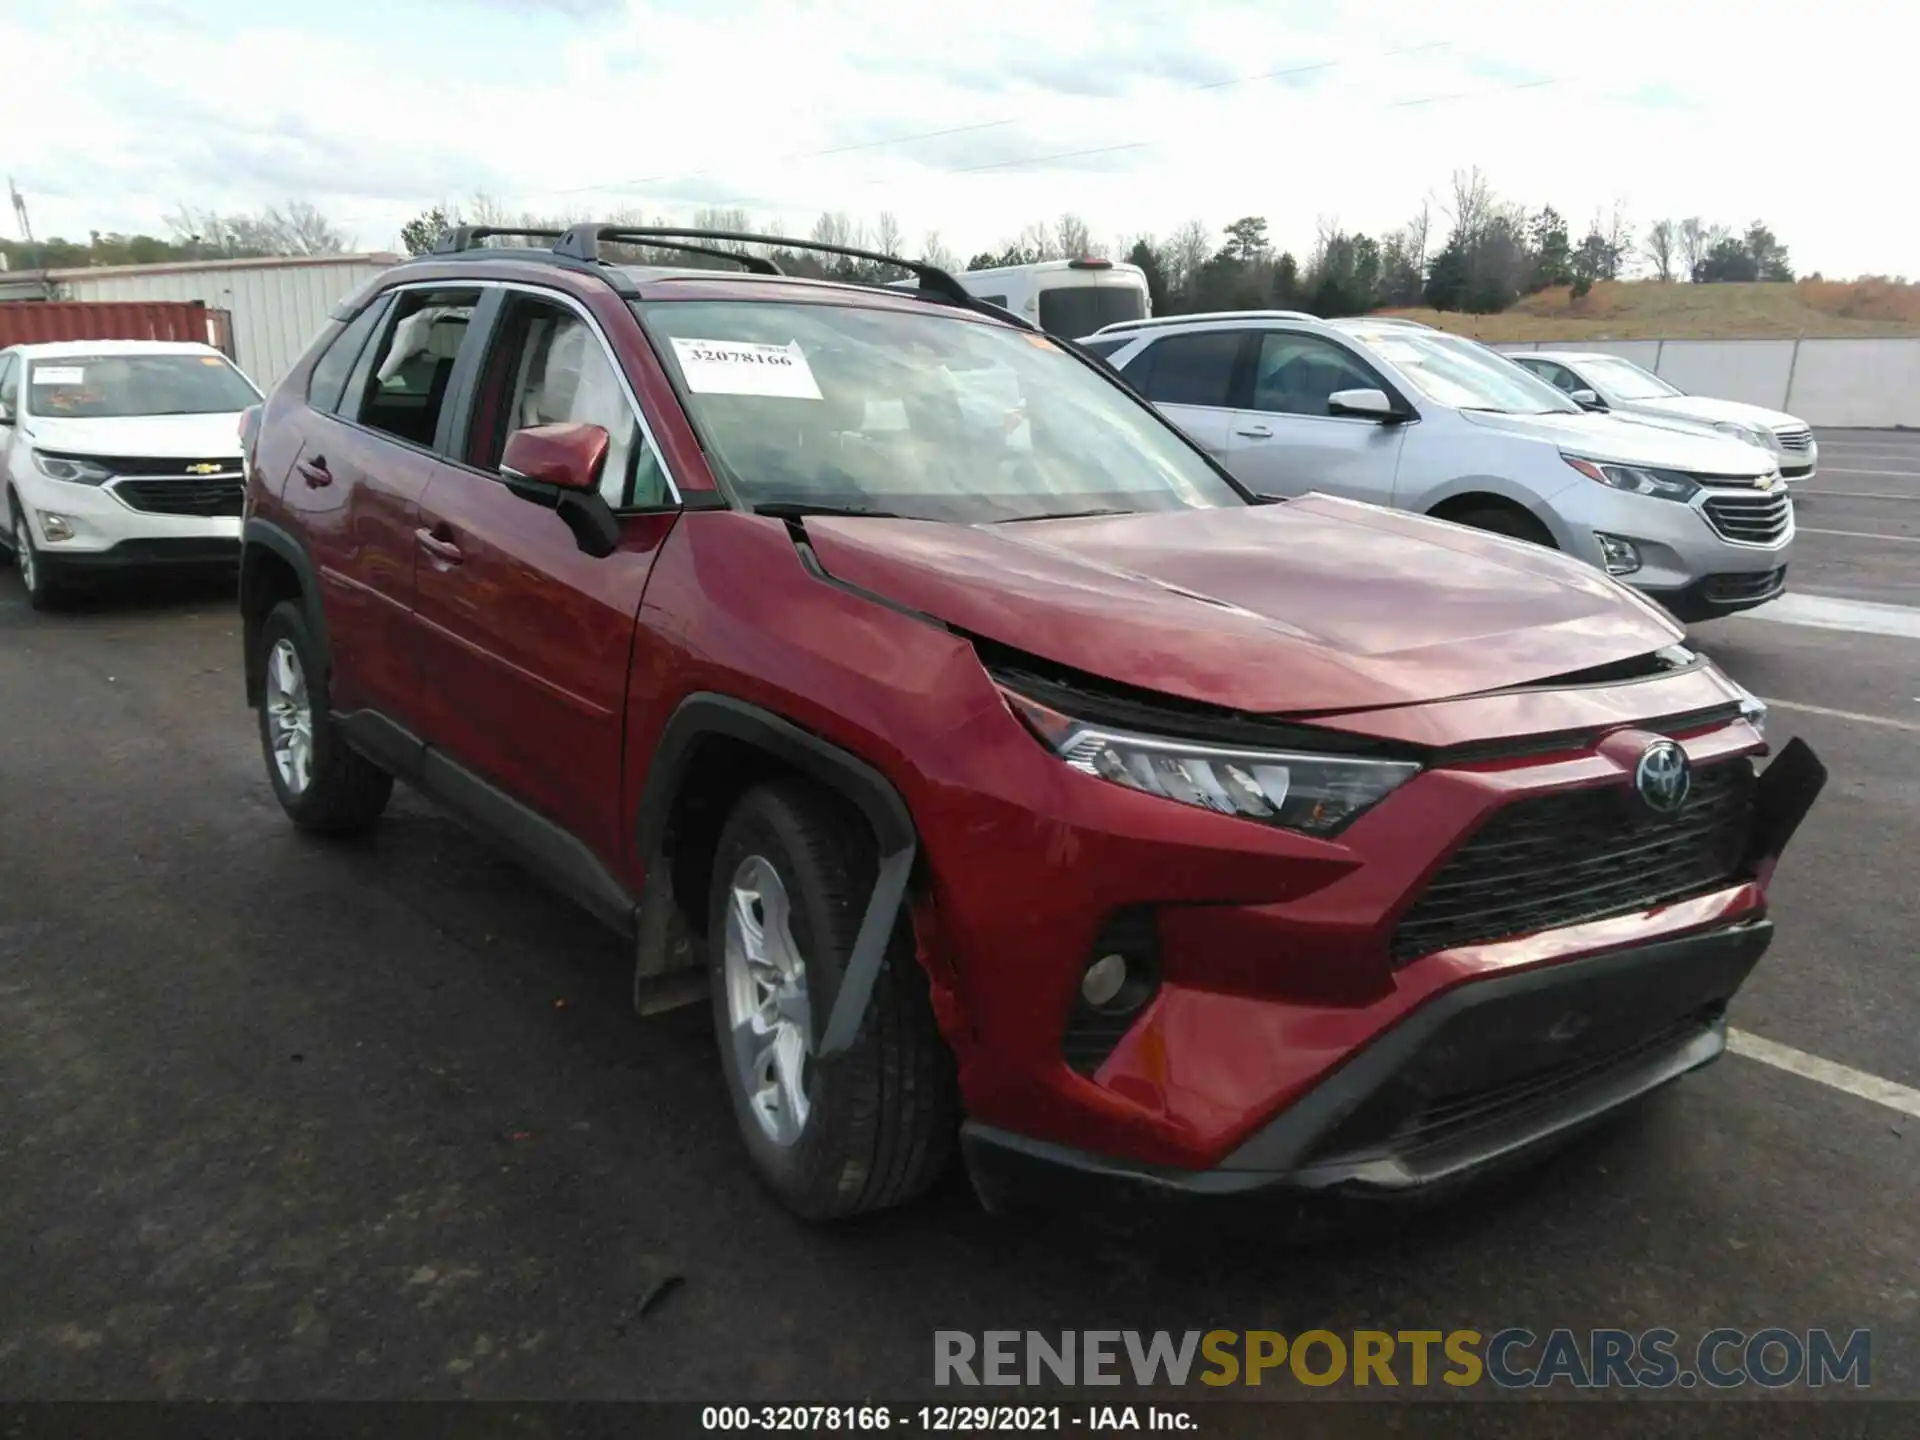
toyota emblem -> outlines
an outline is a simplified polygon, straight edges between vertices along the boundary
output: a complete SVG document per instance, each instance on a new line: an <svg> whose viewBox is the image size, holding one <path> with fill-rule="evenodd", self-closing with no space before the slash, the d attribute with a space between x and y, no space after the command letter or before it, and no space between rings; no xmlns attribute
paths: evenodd
<svg viewBox="0 0 1920 1440"><path fill-rule="evenodd" d="M1664 815L1679 811L1689 795L1691 782L1690 766L1684 750L1671 739L1661 739L1647 746L1640 756L1635 773L1636 790L1644 804L1653 812Z"/></svg>

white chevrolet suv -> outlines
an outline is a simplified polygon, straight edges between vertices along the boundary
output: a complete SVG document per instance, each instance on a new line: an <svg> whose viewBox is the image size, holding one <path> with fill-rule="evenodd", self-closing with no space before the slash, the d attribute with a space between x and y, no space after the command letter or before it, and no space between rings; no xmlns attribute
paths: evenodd
<svg viewBox="0 0 1920 1440"><path fill-rule="evenodd" d="M1688 394L1659 376L1619 356L1591 352L1544 350L1510 354L1515 362L1569 395L1585 408L1652 423L1673 422L1704 427L1754 444L1776 456L1783 477L1791 484L1811 479L1817 471L1818 449L1811 427L1793 415L1748 403Z"/></svg>
<svg viewBox="0 0 1920 1440"><path fill-rule="evenodd" d="M1187 316L1108 326L1077 343L1115 369L1251 489L1280 497L1317 491L1421 513L1561 549L1607 571L1690 623L1751 608L1781 595L1794 536L1793 506L1775 458L1748 443L1703 432L1683 432L1587 412L1571 398L1487 347L1413 322L1373 318L1331 321L1285 311Z"/></svg>
<svg viewBox="0 0 1920 1440"><path fill-rule="evenodd" d="M0 352L0 538L11 548L31 603L43 609L87 575L118 570L237 563L244 487L238 424L242 412L262 398L254 384L216 349L193 343L101 340L19 345Z"/></svg>

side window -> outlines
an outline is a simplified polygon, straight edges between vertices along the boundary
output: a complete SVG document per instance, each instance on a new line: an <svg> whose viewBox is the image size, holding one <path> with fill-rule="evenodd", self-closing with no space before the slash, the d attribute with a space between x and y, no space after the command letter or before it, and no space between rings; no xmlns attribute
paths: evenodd
<svg viewBox="0 0 1920 1440"><path fill-rule="evenodd" d="M377 327L391 302L390 295L377 298L339 332L316 363L309 379L306 399L312 408L329 413L338 409L350 375L370 336Z"/></svg>
<svg viewBox="0 0 1920 1440"><path fill-rule="evenodd" d="M1153 343L1126 372L1140 384L1147 397L1156 403L1224 408L1230 406L1235 369L1245 331L1232 330L1166 336ZM1149 367L1143 372L1136 368L1144 359Z"/></svg>
<svg viewBox="0 0 1920 1440"><path fill-rule="evenodd" d="M1382 381L1341 346L1320 336L1288 332L1264 333L1255 369L1252 408L1263 412L1324 417L1329 414L1328 397L1336 391L1360 388L1382 388Z"/></svg>
<svg viewBox="0 0 1920 1440"><path fill-rule="evenodd" d="M398 294L377 340L366 352L372 363L355 365L354 375L366 374L363 386L339 409L343 417L356 418L360 424L421 446L432 447L457 356L480 295L476 289L404 291Z"/></svg>
<svg viewBox="0 0 1920 1440"><path fill-rule="evenodd" d="M1570 394L1574 391L1590 387L1573 372L1565 367L1557 364L1550 364L1548 368L1549 372L1546 377L1554 386L1563 392Z"/></svg>
<svg viewBox="0 0 1920 1440"><path fill-rule="evenodd" d="M1102 359L1108 358L1121 348L1133 342L1138 337L1131 335L1091 339L1076 342L1082 350Z"/></svg>
<svg viewBox="0 0 1920 1440"><path fill-rule="evenodd" d="M515 431L545 424L578 423L598 425L609 433L609 449L599 483L603 497L616 510L655 507L669 503L670 492L664 467L623 389L613 363L596 330L569 307L517 294L504 307L487 364L467 448L467 461L479 468L497 471L506 440Z"/></svg>

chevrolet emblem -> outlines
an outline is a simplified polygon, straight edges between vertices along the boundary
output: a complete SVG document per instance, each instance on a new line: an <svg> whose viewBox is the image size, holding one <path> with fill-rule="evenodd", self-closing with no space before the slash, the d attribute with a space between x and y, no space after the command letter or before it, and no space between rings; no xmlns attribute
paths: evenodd
<svg viewBox="0 0 1920 1440"><path fill-rule="evenodd" d="M215 462L204 462L185 466L186 473L194 475L207 475L219 473L223 467Z"/></svg>

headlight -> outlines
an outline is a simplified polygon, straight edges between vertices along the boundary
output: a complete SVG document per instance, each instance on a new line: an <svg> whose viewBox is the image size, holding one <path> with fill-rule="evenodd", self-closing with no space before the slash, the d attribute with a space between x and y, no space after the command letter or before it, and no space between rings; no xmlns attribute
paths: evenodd
<svg viewBox="0 0 1920 1440"><path fill-rule="evenodd" d="M37 469L48 478L69 483L100 485L112 478L114 473L111 469L85 457L53 455L35 450L31 454Z"/></svg>
<svg viewBox="0 0 1920 1440"><path fill-rule="evenodd" d="M1583 457L1563 454L1562 458L1582 475L1617 490L1683 502L1691 500L1700 490L1698 483L1684 472L1647 468L1590 460Z"/></svg>
<svg viewBox="0 0 1920 1440"><path fill-rule="evenodd" d="M1319 837L1333 836L1420 771L1419 763L1313 753L1220 746L1112 729L1083 722L1002 687L1009 705L1039 739L1075 769L1117 785L1191 805Z"/></svg>
<svg viewBox="0 0 1920 1440"><path fill-rule="evenodd" d="M1762 426L1752 426L1730 421L1713 422L1715 430L1776 454L1781 448L1777 436L1770 430Z"/></svg>

